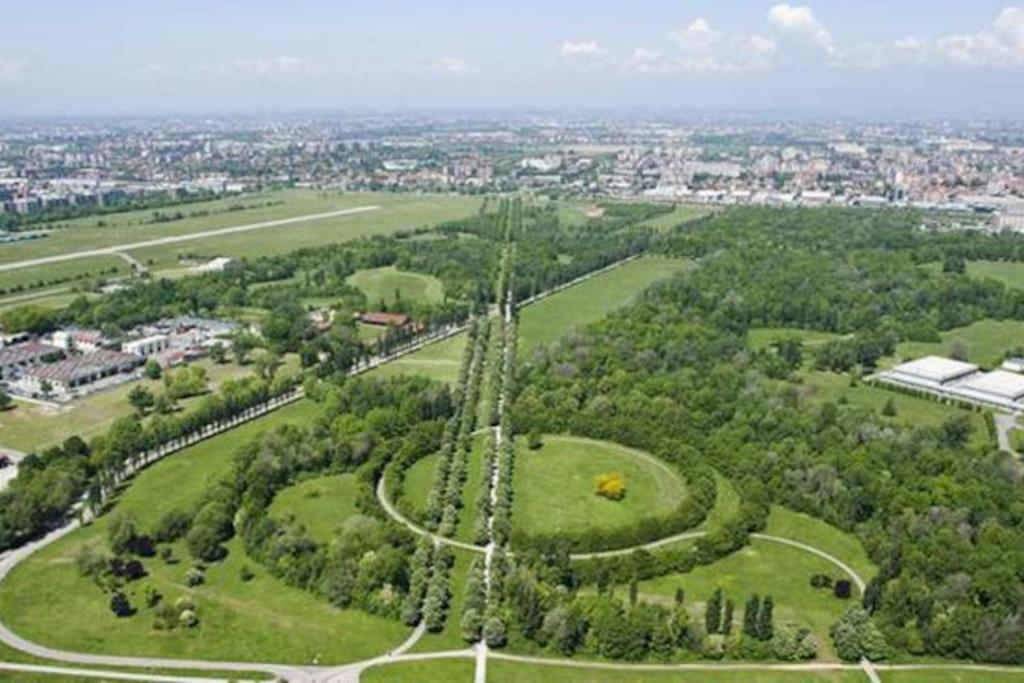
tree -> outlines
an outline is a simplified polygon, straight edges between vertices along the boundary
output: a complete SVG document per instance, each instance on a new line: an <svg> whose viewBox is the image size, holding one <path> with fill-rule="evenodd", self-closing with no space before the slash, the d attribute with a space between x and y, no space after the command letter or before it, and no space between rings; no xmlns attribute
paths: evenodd
<svg viewBox="0 0 1024 683"><path fill-rule="evenodd" d="M721 588L716 588L712 595L707 602L705 608L705 627L708 634L717 634L721 631L722 605L723 596Z"/></svg>
<svg viewBox="0 0 1024 683"><path fill-rule="evenodd" d="M626 484L624 474L617 472L611 472L598 475L595 481L596 494L607 499L617 501L623 499L626 494Z"/></svg>
<svg viewBox="0 0 1024 683"><path fill-rule="evenodd" d="M140 416L144 415L148 410L154 406L155 400L153 393L148 389L141 385L137 385L128 393L128 400L133 407Z"/></svg>
<svg viewBox="0 0 1024 683"><path fill-rule="evenodd" d="M479 612L475 609L468 609L463 613L460 625L461 633L463 639L468 642L477 642L480 638L482 626L482 618Z"/></svg>
<svg viewBox="0 0 1024 683"><path fill-rule="evenodd" d="M721 631L723 635L731 635L733 626L734 603L731 599L727 599L725 605Z"/></svg>
<svg viewBox="0 0 1024 683"><path fill-rule="evenodd" d="M528 435L527 440L527 445L530 450L539 450L543 445L543 439L541 433L536 430L531 430Z"/></svg>
<svg viewBox="0 0 1024 683"><path fill-rule="evenodd" d="M674 603L677 607L683 605L685 598L685 589L681 586L676 588L674 596Z"/></svg>
<svg viewBox="0 0 1024 683"><path fill-rule="evenodd" d="M116 591L111 595L110 604L110 609L117 617L121 618L131 616L135 611L131 605L127 596L122 591Z"/></svg>
<svg viewBox="0 0 1024 683"><path fill-rule="evenodd" d="M218 364L222 364L226 362L227 356L227 348L224 344L216 343L209 348L209 354L212 360Z"/></svg>
<svg viewBox="0 0 1024 683"><path fill-rule="evenodd" d="M281 365L281 359L279 355L271 351L268 351L256 358L255 362L258 374L264 379L269 381L273 379L276 372Z"/></svg>
<svg viewBox="0 0 1024 683"><path fill-rule="evenodd" d="M629 601L631 606L636 606L638 599L638 583L635 579L630 582L629 587Z"/></svg>
<svg viewBox="0 0 1024 683"><path fill-rule="evenodd" d="M247 364L248 360L248 355L256 346L256 341L251 334L243 332L236 335L232 341L232 351L236 363L243 365Z"/></svg>
<svg viewBox="0 0 1024 683"><path fill-rule="evenodd" d="M504 622L499 616L492 616L487 619L483 629L483 637L489 647L500 648L505 645L507 638L507 630Z"/></svg>
<svg viewBox="0 0 1024 683"><path fill-rule="evenodd" d="M13 400L7 392L0 389L0 411L5 411L9 409L13 403Z"/></svg>
<svg viewBox="0 0 1024 683"><path fill-rule="evenodd" d="M48 380L45 379L40 382L39 387L40 392L44 398L49 398L53 392L54 388L52 383Z"/></svg>
<svg viewBox="0 0 1024 683"><path fill-rule="evenodd" d="M762 602L758 616L757 629L757 638L762 641L771 641L773 634L773 601L771 596L766 596Z"/></svg>
<svg viewBox="0 0 1024 683"><path fill-rule="evenodd" d="M895 417L897 414L895 404L891 396L886 402L883 407L882 411L882 415L888 417Z"/></svg>
<svg viewBox="0 0 1024 683"><path fill-rule="evenodd" d="M144 369L144 373L147 378L153 380L158 380L162 375L163 371L159 362L153 358L149 358L146 362Z"/></svg>
<svg viewBox="0 0 1024 683"><path fill-rule="evenodd" d="M760 607L760 600L757 594L753 594L746 602L743 619L743 634L752 638L757 638L758 632L758 622Z"/></svg>
<svg viewBox="0 0 1024 683"><path fill-rule="evenodd" d="M114 554L121 555L130 552L138 534L137 520L132 515L125 513L116 513L111 516L107 531L109 544Z"/></svg>

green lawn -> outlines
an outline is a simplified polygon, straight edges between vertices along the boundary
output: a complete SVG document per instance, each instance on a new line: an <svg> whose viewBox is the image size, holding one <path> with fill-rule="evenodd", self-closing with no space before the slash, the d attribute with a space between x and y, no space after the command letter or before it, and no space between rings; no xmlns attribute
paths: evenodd
<svg viewBox="0 0 1024 683"><path fill-rule="evenodd" d="M967 273L970 277L980 279L994 279L1009 287L1019 289L1024 288L1024 263L1018 262L990 261L968 261L966 265ZM934 264L940 268L939 264Z"/></svg>
<svg viewBox="0 0 1024 683"><path fill-rule="evenodd" d="M1002 321L985 319L961 328L957 328L940 333L941 342L933 343L905 342L898 345L896 351L896 358L889 360L893 364L931 354L949 356L953 348L958 347L966 350L968 361L987 367L996 367L1001 363L1004 353L1024 344L1024 323L1017 321Z"/></svg>
<svg viewBox="0 0 1024 683"><path fill-rule="evenodd" d="M461 196L443 195L377 193L322 194L295 190L288 193L291 198L287 207L273 207L264 212L284 214L276 217L291 217L379 204L380 210L321 219L241 233L210 237L179 243L134 250L131 254L145 262L152 260L160 267L170 267L177 264L179 253L191 253L205 258L224 256L255 258L260 256L285 253L302 248L316 248L328 243L337 243L364 237L389 234L401 230L414 229L472 215L479 207L480 199ZM243 216L229 213L230 220L222 225L194 228L188 232L200 231L269 220L263 217L255 218Z"/></svg>
<svg viewBox="0 0 1024 683"><path fill-rule="evenodd" d="M868 679L861 671L801 672L773 671L631 671L616 671L530 664L492 659L488 661L488 683L865 683ZM412 683L430 679L407 678Z"/></svg>
<svg viewBox="0 0 1024 683"><path fill-rule="evenodd" d="M105 547L108 515L52 544L17 567L0 587L0 612L4 623L25 638L56 648L113 654L306 663L319 656L321 663L340 663L378 655L403 641L409 630L400 624L353 610L340 610L306 592L286 586L247 558L237 537L228 544L229 557L208 569L206 583L191 590L183 584L190 562L169 565L156 558L144 561L150 576L130 585L130 596L140 613L120 620L109 611L106 597L89 579L79 576L73 560L84 546ZM319 410L313 403L304 401L180 452L143 471L114 508L134 514L143 528L148 530L170 509L186 509L195 504L208 484L229 473L234 452L255 434L276 424L309 422ZM142 605L140 597L146 586L154 586L170 601L188 593L194 597L201 622L197 630L154 631L150 610ZM239 576L243 565L253 569L256 577L245 583ZM186 549L179 543L174 546L175 556L187 559Z"/></svg>
<svg viewBox="0 0 1024 683"><path fill-rule="evenodd" d="M373 375L387 377L402 374L415 374L451 384L456 384L467 336L464 332L438 342L433 343L415 352L388 363L372 371Z"/></svg>
<svg viewBox="0 0 1024 683"><path fill-rule="evenodd" d="M461 681L468 683L474 679L475 661L471 657L461 659L444 659L404 662L375 666L364 671L360 677L360 683L455 683Z"/></svg>
<svg viewBox="0 0 1024 683"><path fill-rule="evenodd" d="M644 453L615 444L572 437L546 436L542 447L536 451L528 449L525 439L518 439L514 480L515 497L512 518L514 528L531 534L556 533L580 534L589 530L610 530L628 526L639 519L670 513L687 494L685 483L680 475L669 466ZM601 473L618 472L624 474L627 488L625 498L616 502L595 494L595 480Z"/></svg>
<svg viewBox="0 0 1024 683"><path fill-rule="evenodd" d="M204 231L372 205L381 205L380 211L338 217L144 249L132 253L144 262L152 258L158 266L175 266L178 253L185 252L211 256L256 256L269 253L282 253L302 247L419 227L471 214L479 208L480 199L460 196L380 193L340 193L295 189L160 209L165 215L180 210L184 215L207 210L210 215L189 217L171 222L151 223L152 209L61 222L66 226L47 238L5 245L0 256L0 264L40 257ZM280 202L273 205L238 211L223 211L232 204L262 204L268 202Z"/></svg>
<svg viewBox="0 0 1024 683"><path fill-rule="evenodd" d="M536 346L554 342L574 327L580 327L599 320L612 311L628 304L639 294L655 282L666 278L689 267L689 262L657 257L645 257L619 267L552 295L524 308L520 315L519 338L519 350L524 353Z"/></svg>
<svg viewBox="0 0 1024 683"><path fill-rule="evenodd" d="M901 671L879 671L880 677L883 683L1011 683L1024 681L1024 668L1019 668L1014 670L1008 669L1000 671L954 670L923 670Z"/></svg>
<svg viewBox="0 0 1024 683"><path fill-rule="evenodd" d="M14 408L0 413L0 445L28 452L59 443L73 434L88 439L105 431L116 418L133 413L127 396L135 386L141 384L156 393L163 391L162 380L141 379L135 382L128 382L87 396L56 408L25 402L15 402ZM252 366L239 366L233 363L217 364L206 359L194 363L206 368L211 387L215 389L226 380L253 374ZM284 370L297 367L297 357L288 356ZM199 401L199 396L178 402L185 409Z"/></svg>
<svg viewBox="0 0 1024 683"><path fill-rule="evenodd" d="M436 452L420 459L407 469L402 486L402 495L404 500L408 501L413 511L413 518L420 521L425 517L426 501L429 493L433 485L440 457Z"/></svg>
<svg viewBox="0 0 1024 683"><path fill-rule="evenodd" d="M691 205L677 205L673 211L650 219L639 224L641 226L653 228L659 232L666 232L688 221L696 219L709 213L707 207Z"/></svg>
<svg viewBox="0 0 1024 683"><path fill-rule="evenodd" d="M675 573L640 582L640 598L670 604L677 588L683 587L695 618L702 618L704 604L718 586L736 605L736 623L740 623L744 604L751 594L771 595L775 604L775 620L811 629L820 641L819 658L831 659L829 628L848 607L857 603L854 599L844 601L833 597L831 591L812 588L809 584L810 576L820 573L842 579L840 570L829 562L805 551L780 544L754 539L748 546L710 565L700 566L688 573Z"/></svg>
<svg viewBox="0 0 1024 683"><path fill-rule="evenodd" d="M715 475L716 487L716 499L715 504L700 527L710 529L720 527L724 522L737 516L740 509L741 498L733 483L716 471Z"/></svg>
<svg viewBox="0 0 1024 683"><path fill-rule="evenodd" d="M41 265L0 272L0 289L6 290L19 285L26 290L36 289L55 284L53 280L61 280L61 284L72 284L74 280L92 277L108 277L127 274L131 269L127 262L118 256L106 255L73 260L69 262ZM64 233L60 232L48 239L61 239ZM0 251L1 255L9 245L4 245L4 249Z"/></svg>
<svg viewBox="0 0 1024 683"><path fill-rule="evenodd" d="M793 336L800 338L805 347L812 348L842 337L833 333L793 328L753 328L748 331L747 344L752 349L757 350L769 347L772 343L781 338Z"/></svg>
<svg viewBox="0 0 1024 683"><path fill-rule="evenodd" d="M973 428L971 442L976 445L989 444L990 440L981 414L951 405L944 404L924 398L889 390L881 386L872 386L861 382L851 388L848 375L808 370L800 373L803 383L799 388L801 396L811 405L817 405L826 401L836 402L844 396L849 405L869 410L880 416L885 405L891 399L896 409L896 417L882 417L883 420L908 426L937 426L954 415L968 414Z"/></svg>
<svg viewBox="0 0 1024 683"><path fill-rule="evenodd" d="M399 300L426 304L442 302L444 297L443 284L435 277L421 273L400 271L394 266L376 268L357 271L347 279L347 283L361 290L366 295L370 308L378 308L381 301L389 305Z"/></svg>
<svg viewBox="0 0 1024 683"><path fill-rule="evenodd" d="M877 572L877 568L868 556L859 539L854 535L843 531L819 519L778 506L772 506L764 533L803 542L830 554L846 563L867 583Z"/></svg>
<svg viewBox="0 0 1024 683"><path fill-rule="evenodd" d="M270 515L277 519L282 519L287 515L291 515L305 527L311 539L324 544L330 543L345 520L352 516L359 514L355 506L358 490L358 481L355 474L345 474L319 477L306 480L283 490L277 494L270 508Z"/></svg>
<svg viewBox="0 0 1024 683"><path fill-rule="evenodd" d="M15 294L0 299L0 312L14 308L30 306L46 309L60 309L68 306L81 296L91 299L96 299L99 295L91 292L85 293L72 291L71 284L57 287L37 290L32 292L30 298L25 298L26 294Z"/></svg>

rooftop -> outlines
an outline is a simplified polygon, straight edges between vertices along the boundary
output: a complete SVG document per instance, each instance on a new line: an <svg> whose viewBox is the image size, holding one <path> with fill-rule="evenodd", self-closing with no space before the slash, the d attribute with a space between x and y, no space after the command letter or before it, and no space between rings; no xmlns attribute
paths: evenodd
<svg viewBox="0 0 1024 683"><path fill-rule="evenodd" d="M1003 370L996 370L991 372L979 374L966 380L958 385L959 388L972 390L1014 400L1024 397L1024 377L1020 374Z"/></svg>
<svg viewBox="0 0 1024 683"><path fill-rule="evenodd" d="M936 356L927 356L919 359L898 365L890 371L905 375L910 375L928 381L943 383L963 376L978 371L978 365Z"/></svg>

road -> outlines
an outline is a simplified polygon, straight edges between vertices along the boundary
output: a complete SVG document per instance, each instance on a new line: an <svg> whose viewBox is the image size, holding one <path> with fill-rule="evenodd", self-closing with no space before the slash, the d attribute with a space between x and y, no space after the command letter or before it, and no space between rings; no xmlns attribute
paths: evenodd
<svg viewBox="0 0 1024 683"><path fill-rule="evenodd" d="M124 258L122 252L197 240L207 238L265 229L375 211L380 209L380 205L368 205L359 207L249 224L148 240L131 243L126 243L105 247L19 261L0 265L0 272L69 261L82 258L110 255L118 256Z"/></svg>

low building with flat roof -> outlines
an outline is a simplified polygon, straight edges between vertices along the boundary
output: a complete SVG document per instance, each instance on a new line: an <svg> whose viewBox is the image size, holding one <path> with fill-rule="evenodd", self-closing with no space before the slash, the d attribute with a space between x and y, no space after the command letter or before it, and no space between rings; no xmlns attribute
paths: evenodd
<svg viewBox="0 0 1024 683"><path fill-rule="evenodd" d="M926 386L937 386L961 379L978 372L978 365L936 356L927 356L919 359L898 365L885 373L896 379L902 379L911 384L922 384Z"/></svg>
<svg viewBox="0 0 1024 683"><path fill-rule="evenodd" d="M34 341L29 341L0 348L0 379L9 379L16 376L27 369L35 366L45 361L59 358L63 356L63 351L58 347Z"/></svg>
<svg viewBox="0 0 1024 683"><path fill-rule="evenodd" d="M989 372L980 371L977 365L940 357L930 356L896 366L876 374L871 379L884 383L911 389L971 404L994 407L1013 412L1024 411L1024 375L1002 369Z"/></svg>
<svg viewBox="0 0 1024 683"><path fill-rule="evenodd" d="M106 378L131 372L142 363L142 359L137 355L105 350L71 357L57 362L35 366L24 371L17 384L19 389L31 395L48 393L68 397L80 392L90 385ZM47 384L50 389L46 392L42 391Z"/></svg>

